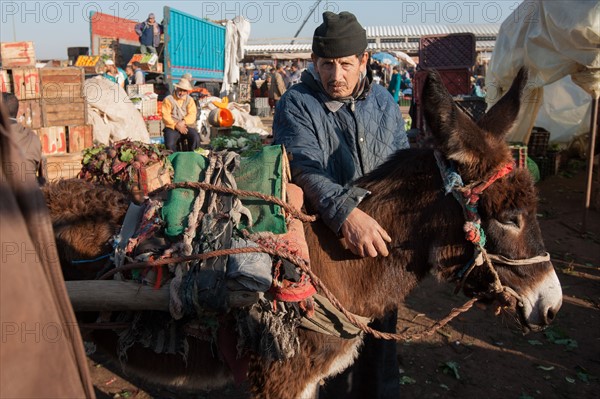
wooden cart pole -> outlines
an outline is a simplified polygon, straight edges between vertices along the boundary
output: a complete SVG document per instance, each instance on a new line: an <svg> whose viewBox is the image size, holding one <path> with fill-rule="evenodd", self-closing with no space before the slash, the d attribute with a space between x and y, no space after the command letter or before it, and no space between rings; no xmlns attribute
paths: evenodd
<svg viewBox="0 0 600 399"><path fill-rule="evenodd" d="M595 141L597 133L598 117L598 98L592 95L590 125L590 136L588 150L586 186L585 199L584 212L582 224L582 232L585 234L587 230L587 222L590 205L593 180L593 170L595 146Z"/></svg>

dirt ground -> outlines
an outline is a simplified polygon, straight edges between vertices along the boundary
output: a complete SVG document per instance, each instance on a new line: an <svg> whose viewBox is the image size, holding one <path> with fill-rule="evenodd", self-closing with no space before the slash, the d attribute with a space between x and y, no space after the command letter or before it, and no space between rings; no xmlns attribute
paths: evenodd
<svg viewBox="0 0 600 399"><path fill-rule="evenodd" d="M563 289L563 305L552 326L544 332L522 335L508 316L493 316L492 310L478 306L460 316L433 336L418 342L399 343L399 357L401 370L402 398L481 398L530 399L597 398L600 391L600 211L590 211L587 221L587 234L581 234L585 185L584 171L579 171L551 176L539 183L540 201L538 216L547 249L551 255ZM463 305L467 298L452 295L453 287L426 281L412 294L400 312L399 326L428 326L448 313L452 307ZM175 392L156 391L130 382L110 371L115 369L100 355L95 355L89 362L98 398L180 398L185 397ZM185 395L186 398L242 398L246 396L232 386L227 390L211 394Z"/></svg>

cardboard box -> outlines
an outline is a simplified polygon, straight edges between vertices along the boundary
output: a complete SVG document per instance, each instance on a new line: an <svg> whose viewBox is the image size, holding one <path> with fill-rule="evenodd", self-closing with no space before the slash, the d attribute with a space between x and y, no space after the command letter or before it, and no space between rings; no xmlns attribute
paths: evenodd
<svg viewBox="0 0 600 399"><path fill-rule="evenodd" d="M2 60L2 65L4 69L9 69L21 67L35 67L36 63L36 60L33 42L29 41L25 42L0 42L0 57Z"/></svg>
<svg viewBox="0 0 600 399"><path fill-rule="evenodd" d="M34 68L16 68L11 70L14 94L20 100L40 99L40 79L38 69Z"/></svg>
<svg viewBox="0 0 600 399"><path fill-rule="evenodd" d="M42 153L47 155L56 154L62 154L66 153L67 149L66 138L66 126L52 126L50 127L43 127L39 129L39 134L42 145Z"/></svg>
<svg viewBox="0 0 600 399"><path fill-rule="evenodd" d="M92 125L80 125L78 126L67 126L67 144L69 153L78 153L82 151L86 148L92 147L93 141L93 129Z"/></svg>

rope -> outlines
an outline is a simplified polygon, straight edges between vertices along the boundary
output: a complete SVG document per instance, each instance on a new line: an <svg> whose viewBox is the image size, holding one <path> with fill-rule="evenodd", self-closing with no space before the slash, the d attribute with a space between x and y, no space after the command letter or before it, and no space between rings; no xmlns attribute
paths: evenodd
<svg viewBox="0 0 600 399"><path fill-rule="evenodd" d="M370 334L379 339L392 340L400 340L405 341L419 339L429 336L433 334L461 313L467 312L480 297L476 297L472 298L460 307L452 309L448 316L437 322L428 329L418 333L386 333L373 329L359 320L343 306L316 275L312 271L307 261L300 257L283 251L268 248L263 246L253 247L222 249L206 253L166 259L162 259L144 262L131 263L111 270L100 277L100 280L108 279L117 273L141 268L162 266L167 264L203 260L215 257L246 253L254 253L259 252L266 253L286 259L295 264L308 274L312 282L335 307L347 317L350 322L363 331Z"/></svg>
<svg viewBox="0 0 600 399"><path fill-rule="evenodd" d="M178 188L197 189L211 191L243 197L255 197L280 206L288 212L289 214L303 222L313 222L317 219L317 215L307 215L293 207L287 203L276 197L258 192L228 188L207 183L197 182L181 182L177 183L171 183L151 192L150 196L158 194L162 192Z"/></svg>
<svg viewBox="0 0 600 399"><path fill-rule="evenodd" d="M105 254L94 259L84 260L74 260L69 263L74 264L78 264L91 263L96 262L103 259L111 257L110 256L110 254Z"/></svg>

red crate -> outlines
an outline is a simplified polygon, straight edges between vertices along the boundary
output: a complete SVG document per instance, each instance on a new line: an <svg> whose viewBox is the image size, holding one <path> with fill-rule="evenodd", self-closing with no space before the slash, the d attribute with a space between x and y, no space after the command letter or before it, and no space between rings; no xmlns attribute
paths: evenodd
<svg viewBox="0 0 600 399"><path fill-rule="evenodd" d="M470 68L475 64L476 56L475 35L471 33L456 33L458 34L436 35L430 35L421 37L419 43L419 66L423 69L455 69Z"/></svg>
<svg viewBox="0 0 600 399"><path fill-rule="evenodd" d="M454 70L442 70L436 71L440 74L443 84L452 96L465 95L469 94L470 90L470 71L467 69L458 69ZM415 74L413 81L413 92L415 96L415 102L420 105L422 98L422 93L423 85L427 76L428 71L420 71Z"/></svg>

